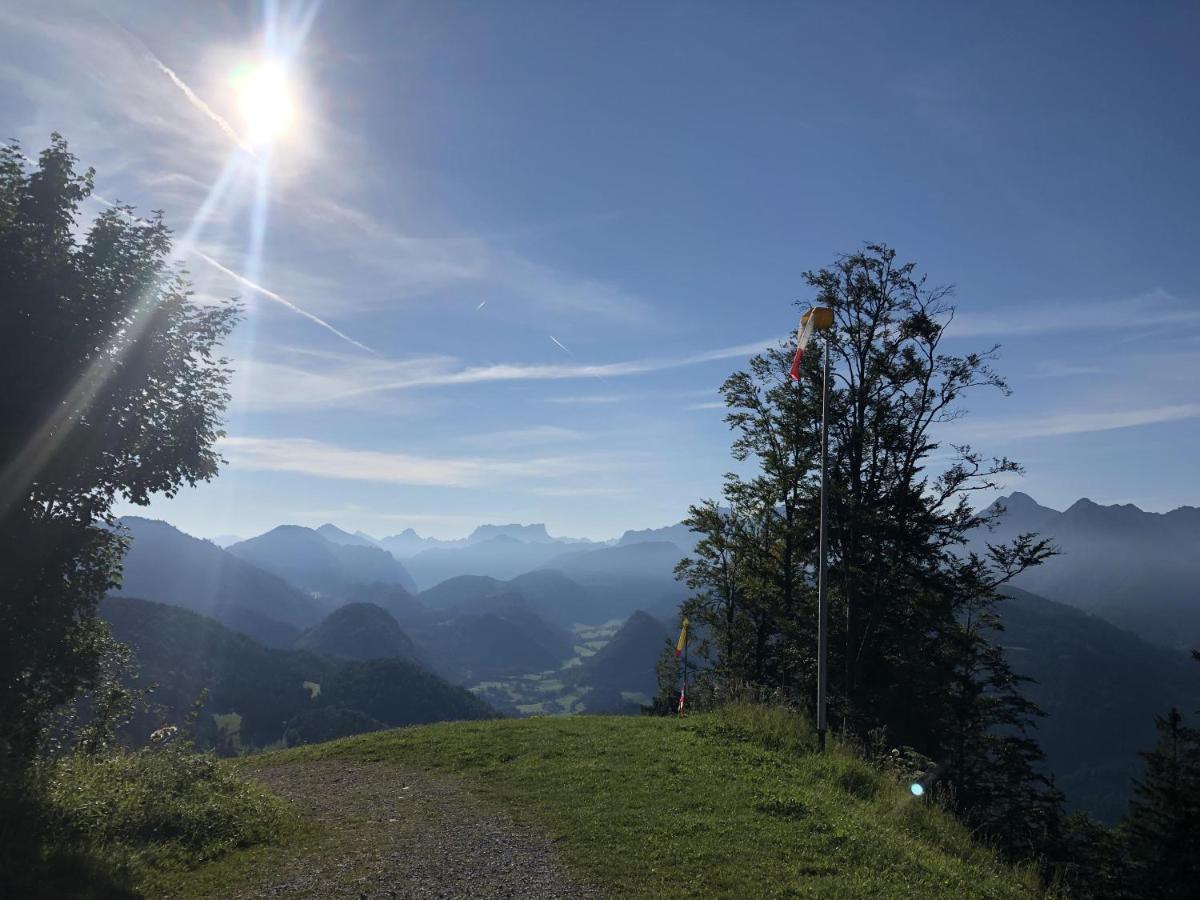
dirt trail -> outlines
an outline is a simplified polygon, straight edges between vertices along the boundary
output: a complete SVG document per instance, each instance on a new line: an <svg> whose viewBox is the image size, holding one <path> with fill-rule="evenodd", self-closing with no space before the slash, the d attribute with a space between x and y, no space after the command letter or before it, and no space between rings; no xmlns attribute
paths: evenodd
<svg viewBox="0 0 1200 900"><path fill-rule="evenodd" d="M573 879L558 862L549 841L518 826L503 812L488 808L460 785L380 763L305 762L260 769L251 776L294 804L299 815L321 824L319 844L271 865L262 880L246 885L241 897L389 898L394 897L519 897L524 898L599 897L599 892Z"/></svg>

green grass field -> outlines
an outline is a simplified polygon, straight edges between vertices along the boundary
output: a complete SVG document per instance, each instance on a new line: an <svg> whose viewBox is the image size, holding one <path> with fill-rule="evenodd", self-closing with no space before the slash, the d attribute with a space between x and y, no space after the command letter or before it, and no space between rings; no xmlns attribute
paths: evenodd
<svg viewBox="0 0 1200 900"><path fill-rule="evenodd" d="M779 709L734 707L688 718L574 717L444 724L383 732L239 760L239 769L309 760L350 760L417 768L463 781L486 802L510 810L518 822L549 834L564 862L581 877L617 896L656 897L712 896L1027 898L1041 894L1033 871L1005 866L971 839L960 824L848 753L813 754L811 733L802 718ZM223 879L238 879L245 871L242 855L255 866L270 865L270 853L242 850L193 874L209 891L219 892Z"/></svg>

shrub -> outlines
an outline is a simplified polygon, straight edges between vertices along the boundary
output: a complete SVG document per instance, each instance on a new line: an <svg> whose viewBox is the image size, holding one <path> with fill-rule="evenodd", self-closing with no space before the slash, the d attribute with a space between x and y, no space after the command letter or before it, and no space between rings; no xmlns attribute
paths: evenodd
<svg viewBox="0 0 1200 900"><path fill-rule="evenodd" d="M285 805L262 788L241 779L222 766L212 754L194 752L187 744L98 755L73 754L58 761L48 775L46 801L51 830L58 842L138 865L172 861L188 865L210 859L230 849L271 841L291 820Z"/></svg>

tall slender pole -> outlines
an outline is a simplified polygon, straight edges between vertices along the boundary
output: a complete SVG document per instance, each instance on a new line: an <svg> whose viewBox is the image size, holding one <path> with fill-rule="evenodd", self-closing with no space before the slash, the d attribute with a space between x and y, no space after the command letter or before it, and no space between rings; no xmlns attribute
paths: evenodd
<svg viewBox="0 0 1200 900"><path fill-rule="evenodd" d="M686 633L685 633L683 657L683 674L681 690L681 695L679 711L680 716L684 715L688 669L688 642Z"/></svg>
<svg viewBox="0 0 1200 900"><path fill-rule="evenodd" d="M829 398L830 342L828 336L825 341L823 367L821 434L821 480L819 534L818 605L817 721L818 751L824 753L826 744L828 668L828 573L827 569L828 467L828 442L827 417Z"/></svg>

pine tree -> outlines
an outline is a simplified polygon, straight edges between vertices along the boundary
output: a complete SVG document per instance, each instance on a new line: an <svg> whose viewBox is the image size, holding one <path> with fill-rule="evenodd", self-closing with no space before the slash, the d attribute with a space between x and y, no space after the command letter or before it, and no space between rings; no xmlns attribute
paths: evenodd
<svg viewBox="0 0 1200 900"><path fill-rule="evenodd" d="M1200 732L1185 725L1178 710L1173 707L1165 717L1155 717L1159 738L1154 750L1141 753L1146 767L1142 779L1135 781L1135 796L1131 802L1127 823L1133 882L1139 895L1166 898L1194 898L1200 890Z"/></svg>

